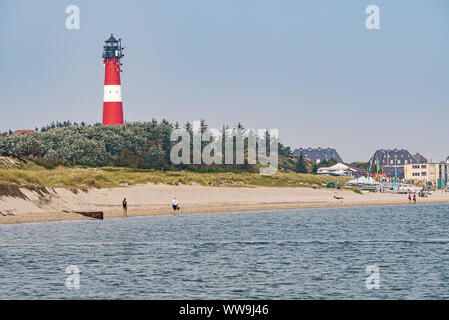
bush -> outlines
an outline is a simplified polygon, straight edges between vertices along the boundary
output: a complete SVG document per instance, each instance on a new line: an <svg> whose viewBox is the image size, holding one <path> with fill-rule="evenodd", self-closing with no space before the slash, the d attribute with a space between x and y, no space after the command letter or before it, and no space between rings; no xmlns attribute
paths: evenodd
<svg viewBox="0 0 449 320"><path fill-rule="evenodd" d="M56 168L60 166L69 166L70 164L67 160L55 158L31 158L30 160L36 164L43 167L47 169L52 169Z"/></svg>
<svg viewBox="0 0 449 320"><path fill-rule="evenodd" d="M103 126L99 124L91 125L72 125L70 121L53 123L35 134L15 135L0 135L0 155L30 159L37 164L49 169L59 166L73 166L77 165L93 167L113 166L146 169L161 169L191 170L199 172L257 171L259 166L246 164L240 165L173 165L170 160L170 150L175 143L169 140L174 126L166 121L159 123L155 121L127 123L121 125ZM279 162L280 168L293 170L295 163L290 157L290 149L280 144ZM207 125L202 121L202 128L207 131ZM300 172L308 172L304 168Z"/></svg>

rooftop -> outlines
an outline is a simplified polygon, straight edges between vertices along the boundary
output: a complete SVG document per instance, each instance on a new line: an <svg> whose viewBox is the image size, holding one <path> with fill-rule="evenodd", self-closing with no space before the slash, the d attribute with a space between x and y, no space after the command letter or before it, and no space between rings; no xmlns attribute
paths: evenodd
<svg viewBox="0 0 449 320"><path fill-rule="evenodd" d="M112 33L111 34L111 35L109 39L105 40L106 43L117 42L119 41L114 37Z"/></svg>
<svg viewBox="0 0 449 320"><path fill-rule="evenodd" d="M334 159L338 162L343 162L337 151L333 148L325 148L317 147L319 148L314 148L308 147L310 148L303 148L295 149L292 154L294 156L299 157L300 153L302 153L304 157L308 159L312 162L317 163L325 160L329 160Z"/></svg>
<svg viewBox="0 0 449 320"><path fill-rule="evenodd" d="M414 155L410 154L409 150L395 148L393 149L380 149L376 151L370 161L377 161L378 159L380 165L383 166L399 165L421 163L427 163L427 159L423 156L418 153Z"/></svg>
<svg viewBox="0 0 449 320"><path fill-rule="evenodd" d="M15 129L14 134L32 134L36 132L33 130L16 130Z"/></svg>

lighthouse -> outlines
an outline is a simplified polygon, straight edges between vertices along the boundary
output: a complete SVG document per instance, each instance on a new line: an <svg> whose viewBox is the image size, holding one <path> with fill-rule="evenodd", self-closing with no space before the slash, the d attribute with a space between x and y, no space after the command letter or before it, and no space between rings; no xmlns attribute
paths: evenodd
<svg viewBox="0 0 449 320"><path fill-rule="evenodd" d="M114 38L112 32L110 38L106 40L102 54L103 62L105 69L104 91L103 100L103 114L102 125L124 124L121 87L120 77L121 67L121 58L124 56L121 44L121 39L118 40Z"/></svg>

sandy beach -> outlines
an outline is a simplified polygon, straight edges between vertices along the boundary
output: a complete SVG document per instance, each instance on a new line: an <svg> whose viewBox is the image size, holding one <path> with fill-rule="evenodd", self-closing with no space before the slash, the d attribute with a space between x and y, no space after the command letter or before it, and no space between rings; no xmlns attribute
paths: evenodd
<svg viewBox="0 0 449 320"><path fill-rule="evenodd" d="M372 193L360 194L347 190L338 190L338 195L344 197L343 201L334 199L335 190L325 189L302 188L250 187L227 187L179 186L147 184L143 185L106 189L93 189L86 191L73 191L61 188L51 189L48 194L40 195L25 189L21 190L26 194L27 199L8 197L0 197L0 211L4 212L9 211L15 214L6 216L0 215L0 224L8 224L47 221L54 221L80 219L89 219L72 211L103 211L105 219L123 216L121 204L122 198L127 198L129 207L127 216L159 215L172 214L171 203L174 196L180 201L180 214L267 210L354 206L401 205L409 205L407 195L402 195L383 193ZM449 193L437 191L427 198L417 198L417 204L430 203L449 203Z"/></svg>

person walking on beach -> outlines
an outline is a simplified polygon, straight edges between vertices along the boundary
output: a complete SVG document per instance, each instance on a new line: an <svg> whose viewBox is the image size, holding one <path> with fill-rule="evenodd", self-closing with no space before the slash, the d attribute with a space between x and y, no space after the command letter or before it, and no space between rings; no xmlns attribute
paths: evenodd
<svg viewBox="0 0 449 320"><path fill-rule="evenodd" d="M414 194L413 197L414 204L416 204L416 194Z"/></svg>
<svg viewBox="0 0 449 320"><path fill-rule="evenodd" d="M126 218L127 216L127 201L125 197L123 201L122 200L123 213Z"/></svg>
<svg viewBox="0 0 449 320"><path fill-rule="evenodd" d="M175 198L177 197L175 197L172 202L173 212L173 214L176 214L176 211L179 210L179 203L177 199Z"/></svg>
<svg viewBox="0 0 449 320"><path fill-rule="evenodd" d="M411 195L409 192L408 197L409 203L411 203L412 197L411 199Z"/></svg>

